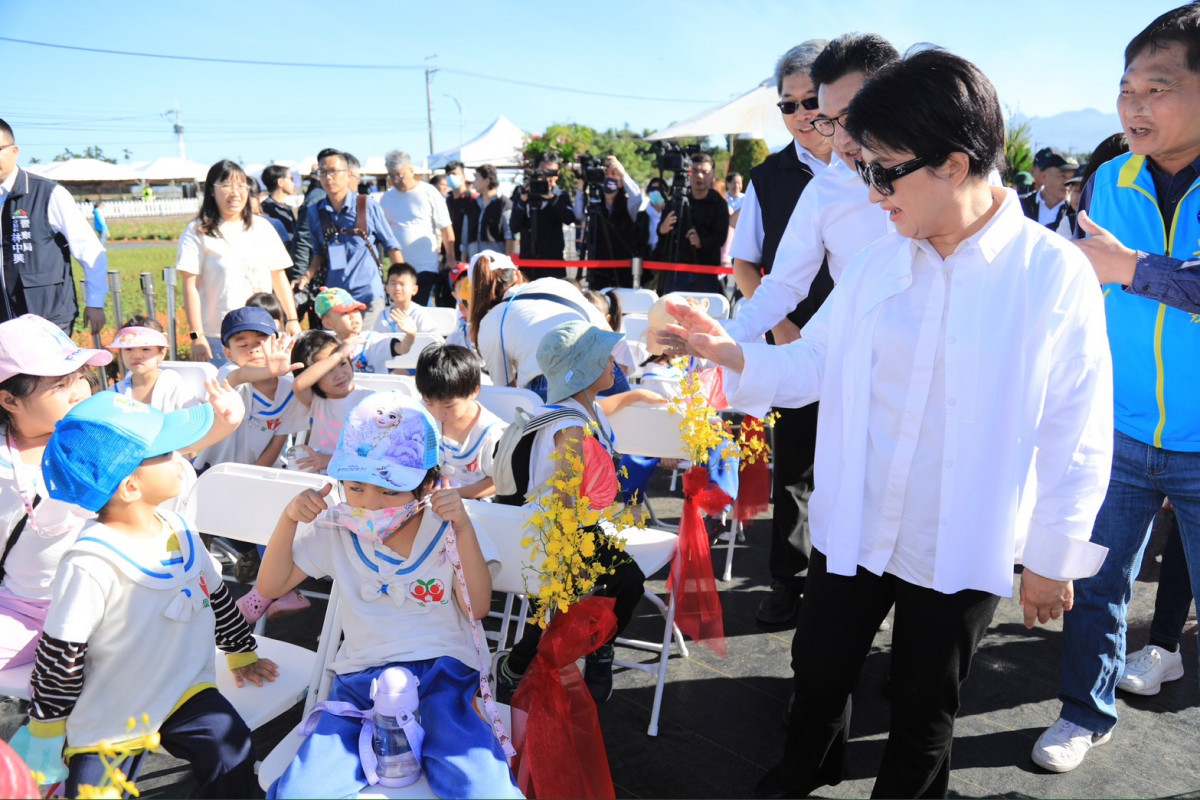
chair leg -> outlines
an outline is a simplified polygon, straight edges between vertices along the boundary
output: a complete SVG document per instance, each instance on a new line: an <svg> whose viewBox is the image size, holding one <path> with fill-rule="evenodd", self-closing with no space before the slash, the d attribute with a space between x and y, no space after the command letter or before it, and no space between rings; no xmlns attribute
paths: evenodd
<svg viewBox="0 0 1200 800"><path fill-rule="evenodd" d="M721 580L726 583L731 581L732 573L732 566L734 555L734 549L738 538L742 531L742 525L738 513L739 509L735 501L732 512L732 521L730 527L724 570Z"/></svg>
<svg viewBox="0 0 1200 800"><path fill-rule="evenodd" d="M675 602L673 594L667 608L664 629L664 638L659 660L657 680L650 721L647 731L648 735L656 737L658 733L662 699L669 663L672 638L677 636L682 651L684 649L682 638L674 622L675 610Z"/></svg>

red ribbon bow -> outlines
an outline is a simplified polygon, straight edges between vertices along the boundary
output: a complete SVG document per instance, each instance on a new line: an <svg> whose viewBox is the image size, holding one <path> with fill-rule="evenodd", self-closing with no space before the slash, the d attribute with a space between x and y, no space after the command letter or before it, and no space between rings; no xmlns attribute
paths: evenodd
<svg viewBox="0 0 1200 800"><path fill-rule="evenodd" d="M675 621L681 631L722 657L726 656L723 629L723 615L714 575L707 532L700 514L701 510L710 515L719 514L731 501L729 495L711 482L708 472L703 466L692 466L682 475L685 500L679 528L679 537L667 586L677 603Z"/></svg>

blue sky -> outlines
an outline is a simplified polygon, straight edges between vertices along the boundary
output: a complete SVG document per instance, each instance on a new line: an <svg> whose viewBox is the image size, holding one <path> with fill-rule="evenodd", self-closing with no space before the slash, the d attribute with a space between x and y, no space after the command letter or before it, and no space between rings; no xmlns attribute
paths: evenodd
<svg viewBox="0 0 1200 800"><path fill-rule="evenodd" d="M540 131L553 122L576 122L600 128L658 129L746 91L772 72L775 58L798 41L856 30L881 33L902 51L917 42L933 42L971 59L993 80L1006 107L1030 117L1088 108L1113 112L1125 43L1151 20L1179 2L1098 0L1089 3L904 1L719 3L708 0L533 4L509 2L225 2L171 3L158 0L31 2L0 0L0 36L61 45L225 59L416 67L412 69L364 70L203 63L81 52L0 41L8 78L0 86L0 115L15 128L23 162L97 144L117 158L127 147L136 161L176 154L169 110L180 101L189 157L208 164L226 156L247 163L307 157L327 145L347 149L363 159L398 147L420 158L428 152L424 59L432 54L436 149L453 147L504 113L525 131ZM579 90L627 96L598 97ZM521 81L566 89L518 85Z"/></svg>

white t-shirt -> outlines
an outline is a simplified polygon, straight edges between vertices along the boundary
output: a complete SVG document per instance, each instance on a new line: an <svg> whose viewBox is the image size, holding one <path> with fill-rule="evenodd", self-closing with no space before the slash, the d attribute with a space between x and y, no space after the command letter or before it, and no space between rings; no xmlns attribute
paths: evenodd
<svg viewBox="0 0 1200 800"><path fill-rule="evenodd" d="M294 396L292 375L279 377L274 397L270 397L255 389L252 383L243 383L234 388L242 398L246 411L245 418L233 434L200 452L195 463L201 468L226 462L254 464L275 436L305 432L309 425L309 410ZM223 381L239 366L230 362L219 369L218 380ZM278 458L273 466L281 466Z"/></svg>
<svg viewBox="0 0 1200 800"><path fill-rule="evenodd" d="M416 327L416 333L437 333L438 329L431 316L426 309L413 303L406 312ZM388 305L381 314L375 324L374 331L384 333L401 333L399 327L389 318L389 314L394 306Z"/></svg>
<svg viewBox="0 0 1200 800"><path fill-rule="evenodd" d="M462 443L446 437L439 422L439 431L442 435L441 442L441 464L452 466L455 470L449 477L451 488L457 488L472 485L492 476L495 449L508 424L480 404L479 415Z"/></svg>
<svg viewBox="0 0 1200 800"><path fill-rule="evenodd" d="M198 397L191 391L178 373L171 370L163 369L156 380L151 392L149 405L165 413L201 404L206 398ZM133 396L131 373L126 373L125 377L112 386L112 390L129 397Z"/></svg>
<svg viewBox="0 0 1200 800"><path fill-rule="evenodd" d="M152 730L157 730L189 690L215 685L215 618L208 600L210 589L222 581L220 567L178 515L167 517L168 526L154 535L128 536L98 522L89 522L62 562L54 582L54 594L44 629L47 635L66 641L87 643L83 689L66 723L69 747L92 746L105 738L115 742L127 738L126 719L147 714Z"/></svg>
<svg viewBox="0 0 1200 800"><path fill-rule="evenodd" d="M388 374L386 362L392 358L392 343L398 340L392 334L373 332L360 334L363 340L355 349L350 358L353 369L358 372Z"/></svg>
<svg viewBox="0 0 1200 800"><path fill-rule="evenodd" d="M411 190L401 192L394 188L389 188L378 201L400 246L404 260L419 272L436 272L439 265L438 251L441 244L441 231L451 225L447 203L440 193L429 183L421 181Z"/></svg>
<svg viewBox="0 0 1200 800"><path fill-rule="evenodd" d="M340 675L396 662L406 662L450 656L472 667L479 661L471 638L471 625L457 604L455 572L444 550L444 531L449 527L428 508L424 513L408 559L383 545L362 540L344 528L328 521L326 511L311 524L299 524L293 546L293 559L297 567L312 577L330 576L343 587L340 606L345 637L331 668ZM489 537L476 525L476 534L482 553L489 564L498 563L498 555ZM472 598L473 607L489 602L491 598Z"/></svg>
<svg viewBox="0 0 1200 800"><path fill-rule="evenodd" d="M548 299L530 299L508 302L511 298L523 293L552 295L566 299L585 313L587 321L603 330L609 330L607 321L597 308L570 282L556 278L542 278L512 287L504 295L505 299L487 313L480 323L478 337L479 351L496 385L512 385L523 387L542 373L536 358L537 347L546 333L564 322L581 319L580 313L569 305Z"/></svg>
<svg viewBox="0 0 1200 800"><path fill-rule="evenodd" d="M201 306L202 323L206 334L213 336L219 335L222 321L228 312L245 306L246 300L255 293L272 291L271 273L291 267L292 261L278 235L266 219L254 216L249 229L244 229L241 220L220 223L217 237L199 234L197 219L189 223L179 240L176 268L181 272L196 274Z"/></svg>
<svg viewBox="0 0 1200 800"><path fill-rule="evenodd" d="M528 492L530 495L553 478L557 470L557 461L554 457L556 450L554 436L558 431L573 427L583 427L587 424L578 418L570 417L544 427L535 433L531 449L530 479ZM541 407L533 415L537 416L556 408L570 408L576 410L585 418L599 423L599 430L595 431L595 437L610 453L617 452L616 440L609 421L597 403L593 402L591 415L585 407L572 397L555 404Z"/></svg>
<svg viewBox="0 0 1200 800"><path fill-rule="evenodd" d="M331 455L335 450L345 421L349 414L360 401L373 393L371 389L355 388L344 398L324 398L314 393L308 412L310 417L311 433L307 444L315 451Z"/></svg>

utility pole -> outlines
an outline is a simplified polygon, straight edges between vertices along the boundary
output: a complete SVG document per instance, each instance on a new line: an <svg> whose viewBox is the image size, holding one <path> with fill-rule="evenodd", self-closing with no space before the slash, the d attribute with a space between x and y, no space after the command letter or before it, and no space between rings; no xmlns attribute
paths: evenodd
<svg viewBox="0 0 1200 800"><path fill-rule="evenodd" d="M430 154L435 153L433 127L433 110L431 90L431 83L432 75L437 71L437 67L431 67L429 64L430 59L436 58L437 54L425 56L425 74L427 101L428 134L429 138L429 150Z"/></svg>
<svg viewBox="0 0 1200 800"><path fill-rule="evenodd" d="M174 108L174 131L177 137L177 141L178 155L180 159L186 159L186 151L183 137L184 129L181 120L181 113L178 99L176 98Z"/></svg>

